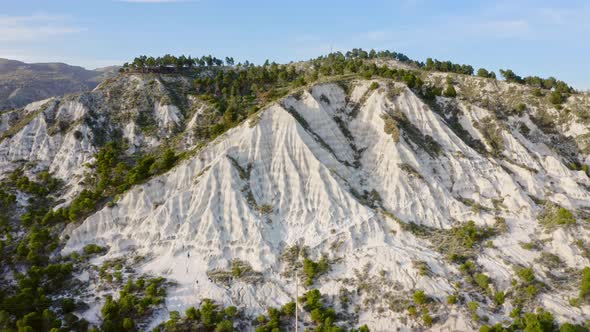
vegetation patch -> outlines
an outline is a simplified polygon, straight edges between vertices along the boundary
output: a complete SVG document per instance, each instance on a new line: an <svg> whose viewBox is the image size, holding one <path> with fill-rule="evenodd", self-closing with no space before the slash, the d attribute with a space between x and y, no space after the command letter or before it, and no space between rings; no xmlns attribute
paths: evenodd
<svg viewBox="0 0 590 332"><path fill-rule="evenodd" d="M207 276L213 281L217 283L223 284L227 286L231 284L232 281L237 280L252 284L255 284L263 281L263 277L262 273L254 270L247 262L236 259L231 262L229 270L218 269L207 272Z"/></svg>
<svg viewBox="0 0 590 332"><path fill-rule="evenodd" d="M244 330L245 326L241 322L245 318L243 313L237 307L233 306L224 307L209 299L204 299L201 304L200 308L191 307L186 310L184 317L177 311L171 311L169 320L157 326L152 332L180 332L203 331L228 332Z"/></svg>
<svg viewBox="0 0 590 332"><path fill-rule="evenodd" d="M504 149L504 143L502 135L503 129L498 125L498 121L493 119L491 116L487 116L480 121L476 126L478 128L491 150L492 155L497 157L501 155Z"/></svg>
<svg viewBox="0 0 590 332"><path fill-rule="evenodd" d="M162 308L166 294L165 285L165 280L161 277L147 280L140 278L135 282L131 279L129 279L119 294L119 298L115 300L112 296L107 296L106 302L101 310L103 320L101 328L102 331L126 331L138 329L145 326L145 324L152 315L155 310ZM136 324L137 321L143 322L143 324Z"/></svg>
<svg viewBox="0 0 590 332"><path fill-rule="evenodd" d="M304 309L309 315L314 325L316 331L345 331L345 329L335 324L338 320L338 316L335 310L327 306L325 300L319 290L314 289L307 292L297 300L302 304ZM369 330L366 325L356 329L352 329L349 331L360 332L368 332Z"/></svg>
<svg viewBox="0 0 590 332"><path fill-rule="evenodd" d="M421 180L424 180L423 176L413 167L410 164L406 163L402 163L398 165L402 171L406 172L408 175L413 176Z"/></svg>
<svg viewBox="0 0 590 332"><path fill-rule="evenodd" d="M303 260L303 270L305 274L306 278L305 283L306 286L311 286L316 278L328 272L329 272L330 268L329 261L326 256L322 256L319 261L316 262L306 257Z"/></svg>
<svg viewBox="0 0 590 332"><path fill-rule="evenodd" d="M551 230L560 227L565 227L570 226L576 224L576 220L572 212L562 207L555 203L549 201L545 203L544 209L538 216L538 220L540 224L544 226L546 230Z"/></svg>

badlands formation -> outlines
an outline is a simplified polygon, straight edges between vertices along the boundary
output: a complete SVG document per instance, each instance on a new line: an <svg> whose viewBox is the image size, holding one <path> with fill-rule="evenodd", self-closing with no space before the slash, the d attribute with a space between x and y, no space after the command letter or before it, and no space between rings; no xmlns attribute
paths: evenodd
<svg viewBox="0 0 590 332"><path fill-rule="evenodd" d="M336 310L336 325L351 328L366 325L371 331L476 330L483 325L512 322L514 309L535 313L538 307L551 312L557 322L583 324L590 316L590 304L579 297L583 268L590 265L590 179L585 165L590 163L589 95L573 94L559 110L535 97L529 87L490 79L443 73L428 73L424 82L435 85L452 79L458 96L427 99L400 81L353 78L328 80L302 87L265 106L240 124L207 143L195 139L193 134L212 108L190 92L191 81L177 75L123 74L100 84L94 91L32 103L23 109L0 113L0 168L3 178L20 167L32 176L45 169L64 183L64 190L58 194L56 207L66 207L85 187L90 167L104 143L117 139L126 141L126 154L174 145L183 155L174 167L127 189L77 223L69 223L60 235L63 244L55 254L67 256L93 244L106 249L75 269L74 276L85 285L75 296L89 304L75 313L98 326L106 295L117 293L121 286L103 280L99 267L114 259L125 266L121 284L134 275L163 276L169 284L164 302L142 326L146 330L168 320L169 313L199 306L206 298L224 307L236 305L242 318L239 330L256 330L255 318L272 307L279 308L314 288L320 291L325 305ZM315 326L302 303L299 308L299 329ZM147 112L153 121L148 132L135 119L136 112ZM293 331L293 318L281 327ZM26 205L26 196L18 196L19 204Z"/></svg>

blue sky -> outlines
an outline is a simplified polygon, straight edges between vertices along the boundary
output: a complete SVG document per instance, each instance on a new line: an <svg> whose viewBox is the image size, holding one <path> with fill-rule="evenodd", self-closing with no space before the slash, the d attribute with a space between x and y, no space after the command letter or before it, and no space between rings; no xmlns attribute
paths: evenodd
<svg viewBox="0 0 590 332"><path fill-rule="evenodd" d="M418 60L430 57L492 69L509 68L521 75L557 76L580 89L590 89L590 1L439 1L417 0L382 1L307 1L141 0L3 0L0 13L0 56L30 62L59 61L91 68L122 63L140 54L152 55L175 54L230 56L259 63L267 59L282 62L306 59L328 53L330 49L343 51L355 47L396 50Z"/></svg>

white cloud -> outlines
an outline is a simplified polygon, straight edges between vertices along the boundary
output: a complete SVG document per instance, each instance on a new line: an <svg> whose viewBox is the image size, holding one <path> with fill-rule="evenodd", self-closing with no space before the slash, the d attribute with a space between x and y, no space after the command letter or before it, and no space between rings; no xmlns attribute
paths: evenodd
<svg viewBox="0 0 590 332"><path fill-rule="evenodd" d="M28 41L77 33L85 29L68 24L68 18L64 16L41 14L34 14L27 16L0 16L0 41L6 42L13 41Z"/></svg>

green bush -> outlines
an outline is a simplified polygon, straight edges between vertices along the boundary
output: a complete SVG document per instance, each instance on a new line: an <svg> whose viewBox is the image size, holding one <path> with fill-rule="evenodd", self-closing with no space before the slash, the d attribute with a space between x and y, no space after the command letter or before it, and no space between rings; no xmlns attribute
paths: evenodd
<svg viewBox="0 0 590 332"><path fill-rule="evenodd" d="M571 211L556 204L551 202L547 202L543 211L539 214L538 219L540 223L548 229L552 229L556 227L573 225L576 223L576 219Z"/></svg>
<svg viewBox="0 0 590 332"><path fill-rule="evenodd" d="M428 298L423 290L418 290L414 292L413 297L414 302L419 305L423 305L428 302Z"/></svg>
<svg viewBox="0 0 590 332"><path fill-rule="evenodd" d="M185 312L185 314L188 320L191 320L196 321L200 320L200 310L197 309L193 307L189 307Z"/></svg>
<svg viewBox="0 0 590 332"><path fill-rule="evenodd" d="M85 246L83 250L86 255L101 254L105 253L107 251L105 247L102 247L95 244L89 244Z"/></svg>
<svg viewBox="0 0 590 332"><path fill-rule="evenodd" d="M323 255L318 262L316 262L306 257L303 262L303 269L306 276L306 282L305 282L307 286L311 286L316 278L321 275L327 273L329 270L329 264L327 258Z"/></svg>
<svg viewBox="0 0 590 332"><path fill-rule="evenodd" d="M585 267L582 271L582 277L579 295L580 299L586 302L586 303L590 303L590 267Z"/></svg>
<svg viewBox="0 0 590 332"><path fill-rule="evenodd" d="M532 268L522 268L517 271L517 274L522 281L527 284L531 283L535 281L535 277L534 272Z"/></svg>
<svg viewBox="0 0 590 332"><path fill-rule="evenodd" d="M546 332L555 331L557 327L553 315L548 311L539 308L536 313L526 313L523 318L524 322L524 331L539 331Z"/></svg>
<svg viewBox="0 0 590 332"><path fill-rule="evenodd" d="M560 225L564 225L575 224L576 222L575 218L574 218L572 213L568 210L564 208L559 208L557 212L556 219L556 223Z"/></svg>
<svg viewBox="0 0 590 332"><path fill-rule="evenodd" d="M432 326L433 322L433 317L431 316L426 308L424 308L422 313L422 317L424 325L430 327L428 326Z"/></svg>
<svg viewBox="0 0 590 332"><path fill-rule="evenodd" d="M494 294L494 300L495 304L499 306L499 305L503 305L505 301L505 293L501 291L499 291Z"/></svg>
<svg viewBox="0 0 590 332"><path fill-rule="evenodd" d="M559 105L561 104L565 101L565 97L558 91L553 91L550 96L550 102L555 105Z"/></svg>
<svg viewBox="0 0 590 332"><path fill-rule="evenodd" d="M457 93L453 85L449 84L448 84L446 88L443 92L443 96L450 98L455 98L457 95Z"/></svg>
<svg viewBox="0 0 590 332"><path fill-rule="evenodd" d="M474 279L478 286L484 290L488 290L488 289L490 282L490 278L486 275L482 273L477 273L476 275L475 273Z"/></svg>
<svg viewBox="0 0 590 332"><path fill-rule="evenodd" d="M449 295L447 298L447 303L450 304L456 304L458 302L458 298L457 295L456 295L452 294L454 295Z"/></svg>
<svg viewBox="0 0 590 332"><path fill-rule="evenodd" d="M577 325L569 323L565 323L560 326L559 332L586 332L590 331L590 330L588 327L580 325Z"/></svg>
<svg viewBox="0 0 590 332"><path fill-rule="evenodd" d="M283 305L283 307L281 309L281 313L286 316L289 317L291 317L295 315L296 307L296 303L294 302L290 302Z"/></svg>
<svg viewBox="0 0 590 332"><path fill-rule="evenodd" d="M129 331L133 330L135 326L133 319L126 317L125 319L124 317L123 323L122 325L124 330Z"/></svg>

